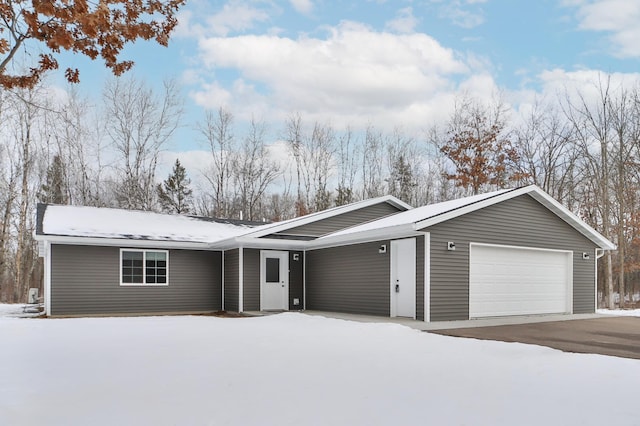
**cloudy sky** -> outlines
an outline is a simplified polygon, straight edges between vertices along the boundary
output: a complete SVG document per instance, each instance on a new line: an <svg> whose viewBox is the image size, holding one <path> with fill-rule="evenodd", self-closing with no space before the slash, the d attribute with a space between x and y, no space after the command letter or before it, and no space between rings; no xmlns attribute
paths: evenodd
<svg viewBox="0 0 640 426"><path fill-rule="evenodd" d="M154 84L171 75L179 79L184 91L187 114L185 124L171 149L178 151L199 149L191 125L202 116L204 108L228 107L240 122L254 116L270 123L274 140L281 131L283 118L296 111L308 120L330 121L336 127L350 125L357 128L370 123L386 128L398 126L420 133L428 124L446 119L457 93L466 92L483 98L500 91L516 111L537 97L553 94L567 84L588 84L599 72L615 74L618 79L633 80L640 61L640 0L500 0L348 1L344 0L230 1L189 0L179 16L180 24L167 50L144 42L125 51L136 63L134 74ZM84 89L99 86L108 73L97 64L89 67L82 76Z"/></svg>

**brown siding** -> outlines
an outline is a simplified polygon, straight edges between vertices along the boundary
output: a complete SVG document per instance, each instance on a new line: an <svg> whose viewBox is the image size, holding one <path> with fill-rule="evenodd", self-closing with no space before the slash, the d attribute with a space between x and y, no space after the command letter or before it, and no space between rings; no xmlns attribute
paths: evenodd
<svg viewBox="0 0 640 426"><path fill-rule="evenodd" d="M432 321L457 320L467 320L469 315L469 246L471 242L543 248L574 251L573 274L573 313L593 313L595 308L594 244L569 225L528 195L523 195L431 227L423 230L431 233L431 292L430 305ZM449 240L456 243L456 251L448 251L446 245ZM589 260L582 260L582 251L592 254Z"/></svg>
<svg viewBox="0 0 640 426"><path fill-rule="evenodd" d="M243 311L256 311L260 310L260 249L243 249Z"/></svg>
<svg viewBox="0 0 640 426"><path fill-rule="evenodd" d="M239 308L238 304L239 300L239 251L237 248L232 250L228 250L224 252L224 309L227 311L232 311L237 312Z"/></svg>
<svg viewBox="0 0 640 426"><path fill-rule="evenodd" d="M296 235L313 236L317 237L356 225L396 213L400 211L397 207L385 202L381 203L321 220L284 231L281 233L288 235Z"/></svg>
<svg viewBox="0 0 640 426"><path fill-rule="evenodd" d="M54 244L52 248L51 259L51 315L76 315L95 314L216 311L221 309L222 290L221 285L221 252L181 250L169 250L169 286L146 287L140 286L120 286L120 247L110 247L62 245Z"/></svg>
<svg viewBox="0 0 640 426"><path fill-rule="evenodd" d="M389 240L378 242L307 251L307 270L306 283L307 309L386 316L390 316L390 280ZM387 244L387 252L383 254L377 253L381 244Z"/></svg>
<svg viewBox="0 0 640 426"><path fill-rule="evenodd" d="M305 253L300 251L289 251L289 309L294 310L302 310L304 306L304 260ZM293 260L294 254L298 254L300 260ZM299 305L294 304L294 299L299 299Z"/></svg>

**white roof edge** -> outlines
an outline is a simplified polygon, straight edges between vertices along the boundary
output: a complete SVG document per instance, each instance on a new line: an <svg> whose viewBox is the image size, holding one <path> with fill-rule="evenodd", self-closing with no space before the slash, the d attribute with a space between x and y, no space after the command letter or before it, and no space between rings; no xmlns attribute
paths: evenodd
<svg viewBox="0 0 640 426"><path fill-rule="evenodd" d="M209 245L210 250L226 250L235 249L241 247L245 248L270 249L306 250L308 241L280 239L269 239L241 236L210 244Z"/></svg>
<svg viewBox="0 0 640 426"><path fill-rule="evenodd" d="M424 234L415 230L412 223L382 228L335 236L330 235L325 237L307 242L307 249L311 250L350 244L356 244L373 241L402 238L417 235Z"/></svg>
<svg viewBox="0 0 640 426"><path fill-rule="evenodd" d="M605 250L615 250L617 246L599 233L537 186L535 185L531 185L506 192L487 199L476 202L454 210L414 223L414 230L423 229L454 218L501 202L525 194L530 194L538 201L570 225L579 232Z"/></svg>
<svg viewBox="0 0 640 426"><path fill-rule="evenodd" d="M270 226L266 225L259 230L251 231L241 236L259 237L289 229L315 222L321 220L367 207L384 202L390 203L396 207L407 210L413 209L413 207L393 196L389 195L364 200L318 212L284 221L285 222L275 223Z"/></svg>
<svg viewBox="0 0 640 426"><path fill-rule="evenodd" d="M35 235L35 241L47 241L53 244L84 245L99 246L133 247L152 248L196 249L201 250L210 250L210 244L203 242L195 242L173 241L141 239L111 238L76 236L46 235Z"/></svg>

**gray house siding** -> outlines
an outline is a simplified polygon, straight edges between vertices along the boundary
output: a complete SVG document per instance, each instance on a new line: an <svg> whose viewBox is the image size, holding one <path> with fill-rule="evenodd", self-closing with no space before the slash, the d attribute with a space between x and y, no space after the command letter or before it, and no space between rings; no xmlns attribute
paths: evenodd
<svg viewBox="0 0 640 426"><path fill-rule="evenodd" d="M566 250L574 251L573 272L573 313L584 313L595 312L595 255L588 260L582 259L582 252L594 253L596 245L527 194L514 198L430 227L423 230L431 233L431 281L430 308L432 321L465 320L469 318L469 246L470 242ZM446 246L448 241L453 241L456 245L456 251L448 251Z"/></svg>
<svg viewBox="0 0 640 426"><path fill-rule="evenodd" d="M228 250L224 252L224 309L227 311L232 311L237 312L239 308L239 249L234 249L232 250Z"/></svg>
<svg viewBox="0 0 640 426"><path fill-rule="evenodd" d="M220 310L222 301L221 276L221 252L181 250L169 250L169 286L146 287L140 286L120 286L120 247L81 246L53 244L51 250L51 315L75 315L166 312L206 312Z"/></svg>
<svg viewBox="0 0 640 426"><path fill-rule="evenodd" d="M289 251L289 310L301 310L304 306L304 259L305 253L301 251ZM294 304L294 299L298 299L299 304ZM294 260L294 255L298 254L298 260Z"/></svg>
<svg viewBox="0 0 640 426"><path fill-rule="evenodd" d="M273 235L287 235L310 236L317 237L356 225L396 213L402 210L386 202L381 203L325 219L283 231Z"/></svg>
<svg viewBox="0 0 640 426"><path fill-rule="evenodd" d="M246 311L260 311L260 249L243 249L243 309Z"/></svg>
<svg viewBox="0 0 640 426"><path fill-rule="evenodd" d="M390 267L389 250L382 254L377 251L382 243L389 247L389 240L385 241L307 251L306 300L307 309L351 313L390 316Z"/></svg>

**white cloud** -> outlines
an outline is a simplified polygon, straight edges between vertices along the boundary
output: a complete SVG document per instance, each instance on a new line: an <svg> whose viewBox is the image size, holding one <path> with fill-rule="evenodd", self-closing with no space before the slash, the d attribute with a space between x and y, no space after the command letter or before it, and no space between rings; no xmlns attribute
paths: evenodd
<svg viewBox="0 0 640 426"><path fill-rule="evenodd" d="M579 26L581 30L604 32L609 34L608 38L613 46L613 54L622 57L640 57L640 13L640 0L575 0L564 2L566 6L577 8L577 16L579 20Z"/></svg>
<svg viewBox="0 0 640 426"><path fill-rule="evenodd" d="M178 18L179 24L174 35L178 37L200 37L209 35L226 36L232 33L247 31L253 28L258 23L269 21L270 16L267 10L252 6L249 2L238 0L231 0L215 13L207 17L204 24L193 14L204 14L209 13L202 10L211 6L208 6L195 7L191 10L184 10L178 13Z"/></svg>
<svg viewBox="0 0 640 426"><path fill-rule="evenodd" d="M390 21L386 22L385 27L388 31L399 33L412 33L418 23L418 19L413 15L413 11L411 7L407 7L402 9L401 9L396 13L396 17Z"/></svg>
<svg viewBox="0 0 640 426"><path fill-rule="evenodd" d="M444 47L431 37L423 33L397 34L375 31L359 23L344 22L335 27L329 27L326 38L303 36L295 39L269 35L248 35L224 38L214 37L200 40L200 56L205 72L221 69L234 70L239 75L231 88L223 88L216 82L209 83L191 95L202 106L215 108L222 104L229 105L239 118L247 118L254 114L263 116L268 120L280 120L294 111L301 112L307 119L324 121L331 120L334 125L363 125L370 122L391 126L401 124L418 127L433 117L440 117L451 103L460 80L472 73L484 75L479 61L473 60L468 61L452 50ZM474 91L483 91L487 83L474 77L463 82Z"/></svg>
<svg viewBox="0 0 640 426"><path fill-rule="evenodd" d="M297 11L302 14L309 15L312 11L314 6L312 1L310 0L290 0L290 2L293 8Z"/></svg>
<svg viewBox="0 0 640 426"><path fill-rule="evenodd" d="M485 3L486 0L454 0L445 2L440 8L439 14L441 18L448 19L455 25L468 29L476 27L484 23L485 19L483 10L478 5Z"/></svg>

